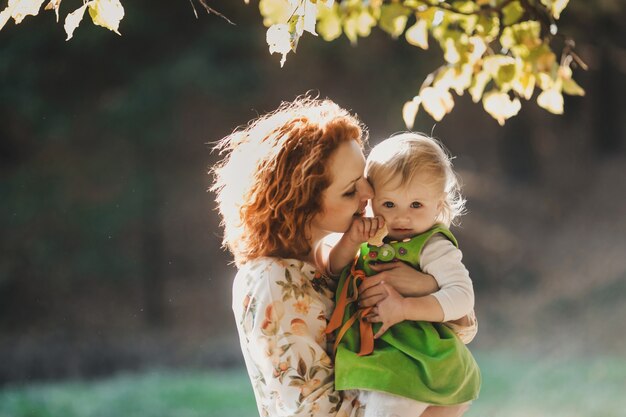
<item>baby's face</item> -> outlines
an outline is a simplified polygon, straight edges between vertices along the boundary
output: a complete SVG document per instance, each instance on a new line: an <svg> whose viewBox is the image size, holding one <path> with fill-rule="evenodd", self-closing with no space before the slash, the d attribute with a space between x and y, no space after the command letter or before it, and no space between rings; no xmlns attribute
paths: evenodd
<svg viewBox="0 0 626 417"><path fill-rule="evenodd" d="M400 188L400 181L392 181L387 184L375 185L375 195L372 201L372 209L374 214L384 217L389 232L388 237L394 240L401 240L415 236L428 230L434 225L442 207L444 195L440 186L436 184L426 175L418 174L408 183Z"/></svg>

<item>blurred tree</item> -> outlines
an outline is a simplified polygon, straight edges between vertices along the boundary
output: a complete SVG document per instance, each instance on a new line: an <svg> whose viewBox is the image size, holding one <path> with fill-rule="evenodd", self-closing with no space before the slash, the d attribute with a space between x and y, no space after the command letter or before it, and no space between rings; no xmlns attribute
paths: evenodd
<svg viewBox="0 0 626 417"><path fill-rule="evenodd" d="M6 30L0 45L0 226L4 233L0 242L0 313L3 317L41 318L58 307L66 295L85 283L98 281L123 288L141 286L143 315L147 322L158 325L165 319L164 272L167 260L163 247L163 218L161 211L166 203L164 182L170 177L170 157L175 141L178 114L176 110L190 93L213 97L232 96L244 100L259 87L259 69L255 61L245 67L239 63L250 55L244 38L252 36L246 26L225 32L222 25L198 26L186 3L173 6L168 2L155 2L143 13L137 11L146 5L130 4L130 27L123 39L110 37L100 31L88 31L69 44L60 43L52 21L26 31ZM111 57L104 68L99 54L85 54L86 50L99 51ZM153 23L173 19L167 28ZM194 40L181 46L181 39Z"/></svg>

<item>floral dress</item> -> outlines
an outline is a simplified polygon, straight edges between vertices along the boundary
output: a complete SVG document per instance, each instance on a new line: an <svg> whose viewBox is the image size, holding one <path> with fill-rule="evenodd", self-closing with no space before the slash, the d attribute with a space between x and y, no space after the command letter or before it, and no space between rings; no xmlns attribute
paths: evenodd
<svg viewBox="0 0 626 417"><path fill-rule="evenodd" d="M334 390L334 369L330 354L332 350L332 340L328 340L324 331L334 306L335 283L331 279L319 274L312 265L298 260L265 257L250 261L240 268L233 285L233 308L243 354L261 417L331 417L360 417L364 410L353 391L338 392Z"/></svg>

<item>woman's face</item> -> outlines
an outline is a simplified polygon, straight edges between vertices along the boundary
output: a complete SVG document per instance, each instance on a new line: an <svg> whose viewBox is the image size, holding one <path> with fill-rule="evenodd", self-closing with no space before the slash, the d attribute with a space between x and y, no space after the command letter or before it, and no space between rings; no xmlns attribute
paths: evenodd
<svg viewBox="0 0 626 417"><path fill-rule="evenodd" d="M328 163L331 183L322 195L322 211L315 216L311 222L311 228L314 236L336 232L340 233L347 232L355 216L364 216L366 204L373 196L372 188L364 177L365 160L361 148L355 140L341 143L331 156Z"/></svg>

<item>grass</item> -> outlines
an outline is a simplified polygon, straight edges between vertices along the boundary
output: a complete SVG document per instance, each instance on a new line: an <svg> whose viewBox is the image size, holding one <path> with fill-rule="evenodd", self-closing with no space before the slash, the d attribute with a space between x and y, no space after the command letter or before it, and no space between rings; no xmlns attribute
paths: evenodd
<svg viewBox="0 0 626 417"><path fill-rule="evenodd" d="M257 415L250 384L244 369L197 372L152 371L140 374L124 374L97 381L80 381L36 384L25 386L4 387L0 392L0 417L253 417ZM617 357L573 358L559 359L551 358L535 359L512 354L483 352L476 355L483 374L483 386L481 395L465 417L626 417L626 397L624 389L626 380L626 359Z"/></svg>

